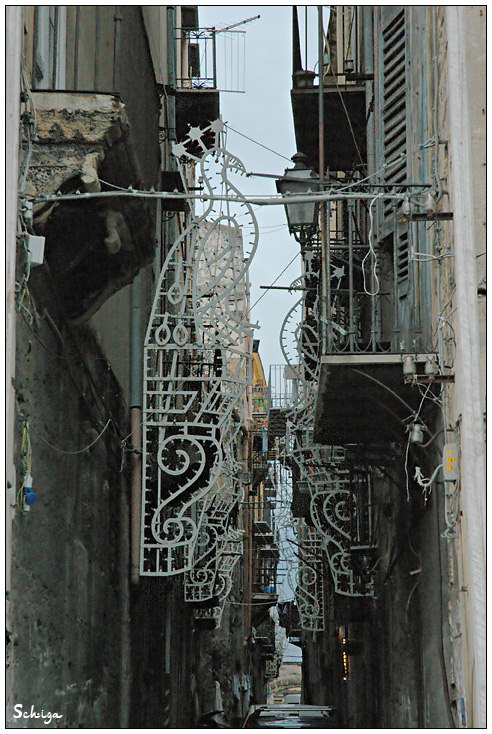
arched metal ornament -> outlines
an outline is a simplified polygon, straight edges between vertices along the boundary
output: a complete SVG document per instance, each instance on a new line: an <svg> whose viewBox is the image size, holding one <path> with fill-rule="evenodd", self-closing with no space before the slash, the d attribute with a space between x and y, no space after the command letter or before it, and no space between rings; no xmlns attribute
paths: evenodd
<svg viewBox="0 0 492 734"><path fill-rule="evenodd" d="M233 455L239 427L235 418L243 409L245 392L251 376L251 338L253 325L248 322L247 271L258 244L258 227L251 205L245 202L233 180L239 174L246 173L243 164L223 147L224 124L217 119L203 130L191 127L187 139L173 147L185 183L187 179L184 171L193 165L207 195L213 196L215 189L226 201L208 200L199 214L190 198L191 222L169 250L160 275L144 344L143 473L140 574L151 576L170 576L193 571L195 564L203 571L196 587L192 575L187 577L187 595L200 597L209 593L218 572L211 554L220 553L228 528L230 512L240 493L236 479L240 469Z"/></svg>
<svg viewBox="0 0 492 734"><path fill-rule="evenodd" d="M319 270L311 253L305 262L305 273L291 285L303 287L303 295L287 314L281 332L281 347L286 361L297 380L296 399L287 414L288 431L285 442L285 461L296 468L299 489L306 491L310 499L309 512L318 539L317 551L323 551L327 559L336 593L349 596L375 596L374 574L376 566L375 549L372 543L370 480L368 469L353 471L343 447L323 446L313 441L314 418L319 378L318 335L316 326L319 322L318 293ZM301 625L305 629L321 629L322 619L316 603L316 583L322 585L322 566L313 560L308 566L299 564L299 578L297 596ZM298 538L300 552L311 556L309 548L312 540L299 525Z"/></svg>
<svg viewBox="0 0 492 734"><path fill-rule="evenodd" d="M214 590L214 596L217 601L212 607L193 610L195 620L207 620L213 622L216 628L220 626L226 601L232 589L234 571L237 563L242 555L244 551L242 539L243 531L233 529L229 529L226 542L220 554L217 559L217 571Z"/></svg>
<svg viewBox="0 0 492 734"><path fill-rule="evenodd" d="M305 521L300 521L298 527L298 533L299 549L298 580L296 592L296 600L299 613L301 628L305 630L316 631L324 630L325 626L324 613L324 586L323 563L321 547L322 537L317 530L306 525Z"/></svg>

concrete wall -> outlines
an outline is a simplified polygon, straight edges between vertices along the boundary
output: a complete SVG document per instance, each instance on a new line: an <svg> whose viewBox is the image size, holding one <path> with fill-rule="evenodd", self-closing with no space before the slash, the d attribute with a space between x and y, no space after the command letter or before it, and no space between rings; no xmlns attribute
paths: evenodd
<svg viewBox="0 0 492 734"><path fill-rule="evenodd" d="M119 291L101 306L91 320L91 324L94 328L101 346L122 389L126 403L130 406L130 375L131 351L132 347L130 342L131 328L131 298L132 284ZM141 329L142 339L135 347L139 351L140 359L143 366L143 342L152 304L152 294L153 278L151 266L147 266L140 273L142 288Z"/></svg>
<svg viewBox="0 0 492 734"><path fill-rule="evenodd" d="M132 708L130 726L134 728L196 728L199 716L218 708L217 687L219 683L223 709L228 722L240 726L248 704L248 698L242 684L243 678L251 673L250 649L246 642L244 631L244 613L241 574L238 566L234 575L232 591L224 609L220 628L215 630L195 629L192 606L183 602L183 579L141 578L139 585L132 590L132 681L131 688Z"/></svg>
<svg viewBox="0 0 492 734"><path fill-rule="evenodd" d="M467 77L470 83L469 92L469 108L471 147L471 162L473 173L473 214L475 238L475 251L477 263L477 283L483 286L486 273L486 188L486 74L487 63L486 52L486 19L487 7L480 6L468 6L466 10L466 57L468 62ZM478 302L480 366L482 408L485 416L486 374L486 295L478 293Z"/></svg>
<svg viewBox="0 0 492 734"><path fill-rule="evenodd" d="M485 496L485 486L473 475L484 450L484 422L479 414L485 415L485 402L486 298L483 290L486 261L485 214L485 52L486 8L482 6L468 6L463 13L466 26L463 30L464 48L458 49L467 81L461 112L469 118L469 169L467 173L452 160L452 144L467 142L455 140L456 110L451 117L449 97L457 83L449 78L449 53L461 40L449 37L445 8L437 8L436 15L438 74L437 105L439 144L438 163L444 194L442 208L454 212L455 223L443 223L440 235L443 252L451 256L444 260L435 277L441 288L441 300L444 305L444 358L455 377L455 383L446 389L446 411L447 425L454 429L447 440L457 440L462 447L460 482L449 486L456 500L458 538L448 543L451 634L451 666L449 676L456 700L457 716L460 726L474 726L474 695L476 691L478 671L474 639L476 623L482 626L481 619L474 620L471 600L472 586L480 596L485 592L474 580L470 559L476 555L471 546L480 533L476 523L471 528L469 512L474 497ZM458 247L475 255L476 270L471 266L466 299L456 293L456 283L459 272L454 269ZM462 233L463 208L457 208L456 186L464 183L474 210L467 213L472 221L467 236L455 235L456 227ZM463 423L463 416L471 402L467 393L471 384L476 383L477 416L473 428ZM473 349L467 343L471 330L467 325L463 330L464 310L471 307L478 322ZM467 456L473 443L476 457L464 465L465 443ZM480 368L476 373L464 366L469 359L473 365Z"/></svg>

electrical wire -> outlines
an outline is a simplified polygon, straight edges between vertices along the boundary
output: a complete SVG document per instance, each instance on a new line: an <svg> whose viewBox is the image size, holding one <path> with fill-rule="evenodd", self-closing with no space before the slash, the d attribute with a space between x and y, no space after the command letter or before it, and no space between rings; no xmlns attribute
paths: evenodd
<svg viewBox="0 0 492 734"><path fill-rule="evenodd" d="M233 128L229 124L225 123L226 128L231 131L239 135L272 153L286 160L290 163L293 161L289 158L283 155L254 139L244 134Z"/></svg>
<svg viewBox="0 0 492 734"><path fill-rule="evenodd" d="M423 149L431 147L435 144L433 140L429 139L417 146L418 147L407 153L400 153L394 160L384 164L381 167L365 177L357 180L342 187L336 190L340 192L356 187L365 182L386 171L388 169L400 165L401 162L418 153ZM398 184L385 184L389 188L398 188Z"/></svg>
<svg viewBox="0 0 492 734"><path fill-rule="evenodd" d="M30 294L28 286L31 270L31 254L26 244L25 233L24 231L20 236L26 255L26 261L25 272L20 283L16 282L15 284L16 298L16 306L18 311L24 310L28 314L31 324L33 319L31 312L24 304L24 299L27 293L27 295L30 300Z"/></svg>
<svg viewBox="0 0 492 734"><path fill-rule="evenodd" d="M17 505L23 514L25 513L23 495L25 486L32 469L32 451L30 433L30 426L29 421L24 420L23 425L21 443L21 451L23 474L23 480L17 494Z"/></svg>
<svg viewBox="0 0 492 734"><path fill-rule="evenodd" d="M300 254L298 251L292 259L276 278L268 287L265 291L250 308L248 312L251 312L253 308L257 305L268 292L268 288L271 288L279 279L296 259Z"/></svg>
<svg viewBox="0 0 492 734"><path fill-rule="evenodd" d="M440 469L442 469L443 465L441 462L436 468L433 473L430 479L425 479L423 475L422 471L419 466L415 466L415 472L414 479L418 482L419 486L423 488L423 493L425 501L427 501L430 494L430 488L436 477Z"/></svg>
<svg viewBox="0 0 492 734"><path fill-rule="evenodd" d="M24 89L29 99L31 107L31 118L27 123L26 128L28 140L28 150L25 161L24 166L19 185L19 194L23 193L26 183L31 161L33 145L32 144L36 136L36 127L37 125L36 110L29 85L27 80L25 68L25 62L23 58L21 65L21 81L22 79Z"/></svg>
<svg viewBox="0 0 492 734"><path fill-rule="evenodd" d="M83 453L93 447L100 439L112 421L112 419L110 418L98 436L87 446L78 450L72 451L65 450L55 446L52 444L40 434L36 434L36 437L51 448L59 453L67 455L75 455Z"/></svg>
<svg viewBox="0 0 492 734"><path fill-rule="evenodd" d="M120 440L122 433L121 429L111 412L105 404L103 399L99 394L97 386L94 381L92 374L83 356L79 351L80 366L84 369L95 403L98 409L101 422L109 415L118 440ZM60 342L67 355L67 364L71 364L69 348L57 325L47 309L45 309L43 315L46 320L60 340ZM89 413L92 413L93 404L88 401L84 390L73 376L70 368L68 371L74 385L80 394L87 406ZM95 357L104 362L110 370L110 365L104 357ZM78 345L75 340L72 345L78 350Z"/></svg>
<svg viewBox="0 0 492 734"><path fill-rule="evenodd" d="M373 227L374 223L373 218L372 208L376 201L381 198L382 194L377 194L371 201L369 205L369 215L370 225L368 237L368 241L369 249L362 261L361 265L363 277L363 287L366 294L373 297L379 294L380 286L379 279L377 273L377 254L374 249L373 244ZM373 281L377 284L376 289L374 292L367 290L366 282L365 263L370 254L373 258Z"/></svg>
<svg viewBox="0 0 492 734"><path fill-rule="evenodd" d="M406 496L407 502L410 502L409 478L408 469L408 457L411 440L411 431L409 430L408 440L407 441L405 455L405 462L404 466L406 481ZM426 392L422 398L419 407L417 411L413 417L415 423L419 418L422 407L424 402L431 387L431 383L428 384Z"/></svg>

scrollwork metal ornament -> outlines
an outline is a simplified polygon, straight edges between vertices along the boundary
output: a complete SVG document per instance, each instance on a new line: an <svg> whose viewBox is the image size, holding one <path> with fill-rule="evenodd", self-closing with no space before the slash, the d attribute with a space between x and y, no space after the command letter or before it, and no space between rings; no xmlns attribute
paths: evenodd
<svg viewBox="0 0 492 734"><path fill-rule="evenodd" d="M319 378L318 338L316 326L319 322L318 295L319 270L315 265L315 258L311 252L305 263L305 273L291 285L301 288L303 295L287 314L281 331L281 347L286 361L297 380L296 399L287 413L287 431L283 460L296 468L298 490L302 487L309 497L309 514L320 540L320 548L326 553L336 593L351 596L374 596L374 548L371 544L370 503L367 492L356 490L368 482L368 472L359 472L357 482L352 474L346 450L342 447L322 446L313 442L314 418ZM300 570L298 594L310 597L301 590L305 584L315 586L314 574L315 564L311 564L311 570ZM306 601L301 619L303 627L311 614L316 617L315 605ZM300 552L304 551L303 538L299 535ZM365 526L361 531L361 517Z"/></svg>
<svg viewBox="0 0 492 734"><path fill-rule="evenodd" d="M242 413L246 388L251 378L251 338L253 325L248 322L247 271L258 244L258 227L251 205L245 202L234 178L245 171L243 164L223 147L224 125L220 119L203 129L191 128L186 139L172 147L185 183L187 167L194 167L207 195L211 196L198 213L190 197L191 221L169 250L160 274L144 343L143 472L140 575L167 576L192 572L196 563L197 595L209 593L217 573L213 562L208 563L213 549L219 551L227 532L230 510L238 498L237 471L233 449L238 433L238 422L234 417ZM192 595L192 579L189 575L186 593ZM228 508L217 509L226 496ZM218 186L221 200L213 198ZM214 491L214 502L209 496Z"/></svg>
<svg viewBox="0 0 492 734"><path fill-rule="evenodd" d="M325 629L324 610L324 584L322 550L321 551L322 537L315 529L309 527L304 521L300 521L298 527L299 550L298 557L298 579L296 593L296 600L302 629L312 631L320 631Z"/></svg>
<svg viewBox="0 0 492 734"><path fill-rule="evenodd" d="M217 560L217 571L214 592L217 602L214 606L208 608L194 609L194 616L196 620L207 620L213 622L216 628L220 627L225 604L232 589L234 572L236 565L244 551L242 539L243 531L231 528L228 532L226 542L220 555Z"/></svg>

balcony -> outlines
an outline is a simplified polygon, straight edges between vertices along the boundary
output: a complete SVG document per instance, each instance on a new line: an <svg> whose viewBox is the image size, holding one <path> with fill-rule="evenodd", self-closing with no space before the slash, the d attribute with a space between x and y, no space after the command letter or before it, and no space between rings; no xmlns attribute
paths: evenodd
<svg viewBox="0 0 492 734"><path fill-rule="evenodd" d="M279 558L279 550L274 538L274 533L269 523L264 520L253 521L253 555L252 559L253 573L252 600L254 605L253 610L253 616L256 621L255 625L268 614L268 609L278 601L278 595L276 589L277 566Z"/></svg>
<svg viewBox="0 0 492 734"><path fill-rule="evenodd" d="M217 88L216 51L216 31L212 28L183 27L176 30L176 47L181 51L177 66L178 70L175 89L169 90L169 94L174 94L176 101L176 134L177 140L183 140L186 136L190 127L204 127L219 117L219 92Z"/></svg>
<svg viewBox="0 0 492 734"><path fill-rule="evenodd" d="M252 621L254 626L258 627L263 620L267 618L269 609L277 603L278 599L278 595L276 591L276 567L277 559L272 559L272 563L268 565L263 564L259 565L254 565L254 569L252 593Z"/></svg>
<svg viewBox="0 0 492 734"><path fill-rule="evenodd" d="M302 635L298 608L294 601L287 601L285 602L280 602L278 606L279 616L279 624L285 629L288 640L293 644L300 645L300 640Z"/></svg>
<svg viewBox="0 0 492 734"><path fill-rule="evenodd" d="M423 396L411 383L405 381L403 366L409 361L414 365L418 374L425 378L426 365L434 364L434 354L335 354L322 356L320 378L315 420L314 441L324 444L362 444L370 451L375 451L378 458L390 459L388 446L406 441L406 431L410 424L409 419L418 410ZM383 452L377 450L385 448Z"/></svg>
<svg viewBox="0 0 492 734"><path fill-rule="evenodd" d="M297 400L298 388L298 379L296 374L287 364L282 365L271 365L270 368L268 388L268 433L269 441L272 442L277 437L285 437L287 416L287 412Z"/></svg>
<svg viewBox="0 0 492 734"><path fill-rule="evenodd" d="M273 543L274 539L274 532L270 524L265 520L261 519L253 522L253 542L258 545L267 545Z"/></svg>
<svg viewBox="0 0 492 734"><path fill-rule="evenodd" d="M33 92L37 118L37 139L33 146L31 166L27 180L26 194L36 195L81 193L77 199L55 203L38 203L34 209L34 232L46 237L45 258L66 318L74 323L88 319L111 295L130 282L144 265L152 261L154 250L154 210L143 198L84 198L82 194L130 187L139 188L140 175L133 146L130 125L123 104L113 95L91 93L48 92Z"/></svg>
<svg viewBox="0 0 492 734"><path fill-rule="evenodd" d="M366 154L365 93L364 87L339 83L338 86L325 86L323 91L324 111L324 145L325 165L332 171L346 171L364 162ZM293 77L297 79L291 92L291 97L297 150L302 151L308 158L310 164L317 168L319 157L319 136L318 121L319 87L310 85L302 86L299 75L307 75L311 73L300 71ZM349 116L353 132L349 123Z"/></svg>
<svg viewBox="0 0 492 734"><path fill-rule="evenodd" d="M347 171L364 164L366 157L366 98L365 87L348 81L346 77L332 75L323 76L324 148L324 164L332 171ZM292 57L293 85L291 96L297 150L307 155L311 165L318 166L319 158L319 87L314 87L314 80L318 73L302 68L301 49L302 44L299 28L297 7L293 6L292 40ZM339 43L338 37L328 37L330 50Z"/></svg>
<svg viewBox="0 0 492 734"><path fill-rule="evenodd" d="M252 489L253 491L263 482L267 479L269 469L268 458L267 434L266 429L260 433L253 433L253 447L251 460L252 476Z"/></svg>
<svg viewBox="0 0 492 734"><path fill-rule="evenodd" d="M373 232L385 232L384 236L369 238L370 225L366 205L358 201L340 201L332 208L329 227L329 257L331 278L326 284L327 300L326 319L322 320L324 352L321 361L314 439L318 442L332 444L362 443L369 449L404 441L409 419L418 408L423 397L414 385L417 380L421 383L437 382L443 378L437 372L432 340L432 325L428 316L430 305L426 265L411 257L413 250L420 251L425 244L425 233L419 225L407 226L395 208L389 219L386 205L374 208Z"/></svg>

